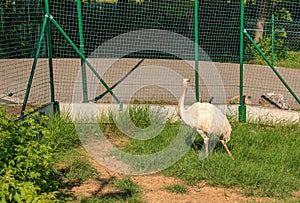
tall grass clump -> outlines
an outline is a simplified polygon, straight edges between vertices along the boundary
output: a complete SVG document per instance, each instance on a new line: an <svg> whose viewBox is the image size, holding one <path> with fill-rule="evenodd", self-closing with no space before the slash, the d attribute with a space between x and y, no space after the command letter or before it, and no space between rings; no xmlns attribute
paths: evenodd
<svg viewBox="0 0 300 203"><path fill-rule="evenodd" d="M76 131L76 127L74 123L68 114L61 114L59 115L55 115L48 120L47 127L50 131L51 137L51 142L47 143L52 146L54 156L53 161L51 164L55 173L56 173L56 177L60 182L60 189L72 188L73 186L77 186L83 183L86 179L94 178L98 175L96 169L94 168L86 157L86 155Z"/></svg>
<svg viewBox="0 0 300 203"><path fill-rule="evenodd" d="M67 150L72 149L81 145L80 140L76 132L75 124L73 122L68 114L62 114L60 115L55 115L48 120L47 127L51 134L51 138L53 147L57 152L61 152Z"/></svg>

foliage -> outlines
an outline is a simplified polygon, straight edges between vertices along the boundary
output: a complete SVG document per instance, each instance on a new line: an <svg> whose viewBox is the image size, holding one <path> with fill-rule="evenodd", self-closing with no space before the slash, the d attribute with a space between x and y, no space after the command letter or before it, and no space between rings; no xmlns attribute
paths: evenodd
<svg viewBox="0 0 300 203"><path fill-rule="evenodd" d="M159 29L166 30L177 33L194 40L194 7L194 2L191 0L131 0L127 1L107 0L82 0L82 12L83 16L85 52L87 56L103 43L121 34L132 31L143 29ZM220 0L214 1L204 0L199 2L199 41L201 46L210 56L215 61L238 61L239 39L239 1L232 1ZM6 41L0 44L0 58L14 58L33 57L35 53L35 46L39 36L43 17L44 19L44 1L35 1L31 0L21 1L16 1L6 0L0 6L1 13L0 18L0 33ZM78 24L78 19L73 17L77 12L76 1L63 1L53 0L50 4L50 10L57 22L59 22L75 44L79 45L79 33L78 28L74 29ZM52 28L53 40L53 57L78 57L56 28ZM289 22L293 19L298 20L297 7L288 2L276 0L272 1L276 6L276 20L284 20ZM252 0L254 1L247 1L250 6L246 6L246 14L253 10L249 18L252 24L256 17L266 1ZM146 52L129 56L134 57L172 58L172 56L162 53L155 53ZM40 56L46 56L47 52L43 48ZM293 44L289 44L285 43L284 46L296 46L297 41ZM253 24L246 28L254 29ZM289 26L289 23L285 23L283 27ZM294 6L297 9L291 10ZM272 5L270 2L266 5ZM187 56L192 58L195 56Z"/></svg>
<svg viewBox="0 0 300 203"><path fill-rule="evenodd" d="M275 65L277 66L291 68L300 69L300 52L288 52L288 58L286 60L282 60L277 62L276 63Z"/></svg>
<svg viewBox="0 0 300 203"><path fill-rule="evenodd" d="M292 10L294 8L287 5L289 4L284 3L280 0L274 0L272 1L264 1L264 2L268 8L264 8L264 12L260 10L264 16L261 19L261 16L257 16L256 10L261 6L262 8L261 1L249 1L254 8L248 8L253 11L247 16L247 21L251 22L250 18L258 18L256 24L263 24L263 31L263 35L259 38L254 39L259 47L263 52L269 59L271 62L272 54L272 22L275 28L274 33L274 60L277 61L284 60L288 58L288 53L289 49L296 45L286 43L292 40L287 37L292 33L296 31L288 25L293 22L293 17L287 6ZM245 49L245 55L248 60L262 60L262 57L251 43L248 43ZM272 20L272 13L274 16L274 22ZM250 24L245 27L249 29ZM262 32L259 30L255 30L255 32ZM256 29L262 29L257 27L256 27ZM287 26L288 32L286 29Z"/></svg>
<svg viewBox="0 0 300 203"><path fill-rule="evenodd" d="M7 173L1 177L0 180L0 185L1 189L0 192L1 202L19 202L38 203L57 202L56 197L56 192L42 193L40 193L40 189L37 185L36 187L33 182L29 182L21 181L16 180L10 173Z"/></svg>
<svg viewBox="0 0 300 203"><path fill-rule="evenodd" d="M0 176L2 176L0 180L0 197L2 202L47 202L51 200L55 200L57 185L55 181L51 179L52 172L50 165L52 158L51 148L46 144L41 143L41 139L49 139L50 132L46 127L47 118L43 116L39 117L35 115L29 117L23 121L17 120L16 116L10 116L4 111L0 109L0 164L2 167L0 170Z"/></svg>
<svg viewBox="0 0 300 203"><path fill-rule="evenodd" d="M285 41L282 37L281 39L276 39L274 45L274 57L275 61L280 61L288 58L288 48L289 47L285 46ZM271 61L272 55L272 38L270 35L262 38L257 42L258 47L260 48L270 61ZM263 60L263 58L256 49L253 44L249 43L246 47L245 50L245 54L247 57L247 59L256 60Z"/></svg>
<svg viewBox="0 0 300 203"><path fill-rule="evenodd" d="M42 1L30 0L23 1L17 0L6 0L0 3L0 33L1 37L0 42L0 58L28 57L34 57L35 51L35 45L40 34L40 31L44 14L44 5ZM41 55L46 53L42 51Z"/></svg>
<svg viewBox="0 0 300 203"><path fill-rule="evenodd" d="M300 52L287 51L287 57L288 58L279 60L277 59L276 58L275 63L274 65L278 67L292 68L296 69L300 69ZM264 59L262 59L259 55L258 59L255 59L247 61L247 63L253 64L266 65L268 65L267 64Z"/></svg>

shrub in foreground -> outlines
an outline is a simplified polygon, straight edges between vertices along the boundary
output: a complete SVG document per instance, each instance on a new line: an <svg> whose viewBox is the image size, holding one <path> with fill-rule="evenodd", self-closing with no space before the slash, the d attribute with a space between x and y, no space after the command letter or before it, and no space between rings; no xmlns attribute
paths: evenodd
<svg viewBox="0 0 300 203"><path fill-rule="evenodd" d="M17 117L13 115L8 115L5 111L0 109L0 192L0 202L56 202L56 183L51 179L52 171L50 165L52 157L51 148L44 142L46 141L41 142L42 139L48 139L50 134L49 130L46 127L47 118L42 116L33 115L24 120L17 120Z"/></svg>

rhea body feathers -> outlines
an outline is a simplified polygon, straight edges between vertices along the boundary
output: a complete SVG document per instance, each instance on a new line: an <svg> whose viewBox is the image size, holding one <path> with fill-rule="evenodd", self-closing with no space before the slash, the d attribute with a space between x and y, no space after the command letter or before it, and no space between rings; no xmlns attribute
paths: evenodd
<svg viewBox="0 0 300 203"><path fill-rule="evenodd" d="M223 136L226 142L230 141L231 127L226 117L221 111L220 109L209 103L194 103L193 105L182 111L179 114L183 122L185 123L192 128L198 130L196 129L201 129L204 133L219 136Z"/></svg>
<svg viewBox="0 0 300 203"><path fill-rule="evenodd" d="M183 91L182 95L179 100L178 107L178 113L183 122L190 127L197 130L198 133L202 136L204 140L204 144L206 145L206 153L208 157L208 144L209 138L206 136L209 134L214 135L219 137L219 139L222 143L231 157L232 156L225 143L230 140L230 136L232 129L230 124L227 118L220 109L212 104L208 103L203 103L197 102L186 108L184 106L184 101L186 93L190 80L185 78L183 81Z"/></svg>

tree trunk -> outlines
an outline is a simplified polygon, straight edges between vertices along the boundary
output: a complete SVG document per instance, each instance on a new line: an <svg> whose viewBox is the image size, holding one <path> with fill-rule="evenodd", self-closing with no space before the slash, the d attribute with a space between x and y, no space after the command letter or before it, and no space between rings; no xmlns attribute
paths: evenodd
<svg viewBox="0 0 300 203"><path fill-rule="evenodd" d="M257 8L257 16L256 21L255 34L254 41L256 42L260 40L263 36L264 31L265 27L265 22L268 16L270 15L271 11L272 4L270 0L261 0L257 1L257 3L258 7Z"/></svg>
<svg viewBox="0 0 300 203"><path fill-rule="evenodd" d="M255 33L254 41L257 42L263 37L264 30L264 26L266 18L266 16L260 16L257 20L256 22Z"/></svg>

